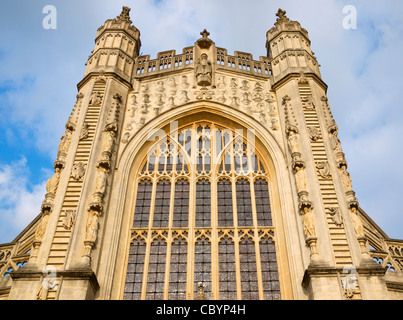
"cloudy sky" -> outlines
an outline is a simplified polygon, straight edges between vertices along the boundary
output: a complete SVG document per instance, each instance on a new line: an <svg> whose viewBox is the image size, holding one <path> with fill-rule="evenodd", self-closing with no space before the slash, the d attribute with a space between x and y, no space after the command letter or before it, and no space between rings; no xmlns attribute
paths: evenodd
<svg viewBox="0 0 403 320"><path fill-rule="evenodd" d="M173 49L180 53L184 47L191 46L200 36L199 32L206 28L217 46L227 48L230 55L235 51L251 52L256 60L266 54L265 35L275 22L275 14L280 7L286 10L288 18L298 21L308 30L314 52L320 63L322 76L329 87L328 96L331 108L339 128L339 134L360 205L391 238L403 239L403 216L400 203L403 194L400 188L403 180L402 151L403 126L400 119L403 114L401 98L403 66L401 59L403 48L403 1L305 0L253 0L249 1L231 0L139 0L115 1L0 0L0 145L0 243L10 242L38 215L45 193L45 183L52 174L58 146L67 119L74 105L77 92L76 85L82 78L85 68L85 63L93 48L96 31L106 20L120 15L122 5L132 7L131 18L136 27L140 30L142 43L141 52L155 58L157 52ZM342 9L348 5L355 6L357 13L357 29L344 29L343 22L346 16ZM45 5L53 5L57 11L56 29L44 29L43 21L47 14L42 12Z"/></svg>

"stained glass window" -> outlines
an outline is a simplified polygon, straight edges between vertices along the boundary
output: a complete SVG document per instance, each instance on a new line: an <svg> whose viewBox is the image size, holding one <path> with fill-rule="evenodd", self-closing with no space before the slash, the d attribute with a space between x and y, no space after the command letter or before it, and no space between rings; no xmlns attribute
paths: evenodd
<svg viewBox="0 0 403 320"><path fill-rule="evenodd" d="M237 132L210 122L199 122L183 128L172 135L160 140L148 151L146 159L141 163L136 183L136 193L131 231L131 238L123 297L127 300L150 299L168 299L173 300L194 299L199 288L197 283L202 282L207 299L233 300L238 298L247 299L281 299L276 255L275 230L273 225L269 194L269 182L264 165L264 159Z"/></svg>

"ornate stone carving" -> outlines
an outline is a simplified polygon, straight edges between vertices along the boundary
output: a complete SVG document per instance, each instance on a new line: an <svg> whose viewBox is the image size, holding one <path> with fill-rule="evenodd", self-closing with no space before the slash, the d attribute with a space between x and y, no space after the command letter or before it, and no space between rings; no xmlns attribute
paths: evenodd
<svg viewBox="0 0 403 320"><path fill-rule="evenodd" d="M102 102L102 97L100 93L96 91L91 95L89 102L89 106L90 105L96 106L101 104Z"/></svg>
<svg viewBox="0 0 403 320"><path fill-rule="evenodd" d="M77 162L79 163L75 163L72 168L71 175L72 178L77 181L81 181L83 178L85 174L87 165L82 162Z"/></svg>
<svg viewBox="0 0 403 320"><path fill-rule="evenodd" d="M66 216L63 219L63 225L64 229L69 230L71 230L74 224L76 216L76 210L66 210L65 212Z"/></svg>
<svg viewBox="0 0 403 320"><path fill-rule="evenodd" d="M320 133L319 129L315 126L310 126L309 125L308 130L310 137L311 141L316 142L320 137Z"/></svg>
<svg viewBox="0 0 403 320"><path fill-rule="evenodd" d="M59 168L55 168L55 172L53 176L49 179L48 180L46 184L46 189L48 194L55 194L60 180L61 173L61 169Z"/></svg>
<svg viewBox="0 0 403 320"><path fill-rule="evenodd" d="M338 227L342 226L343 223L342 216L341 216L339 208L331 207L332 208L328 208L330 216L331 216L332 220Z"/></svg>
<svg viewBox="0 0 403 320"><path fill-rule="evenodd" d="M304 110L312 111L315 110L315 104L313 100L312 96L303 96L301 99Z"/></svg>
<svg viewBox="0 0 403 320"><path fill-rule="evenodd" d="M331 174L329 165L327 161L321 161L316 163L316 166L318 173L322 178L327 179L331 179Z"/></svg>
<svg viewBox="0 0 403 320"><path fill-rule="evenodd" d="M363 237L365 237L364 229L361 218L358 215L357 210L358 209L354 206L350 208L351 216L355 232L358 238Z"/></svg>
<svg viewBox="0 0 403 320"><path fill-rule="evenodd" d="M339 170L342 183L345 189L345 191L349 191L352 190L352 186L351 177L347 170L347 165L344 164L340 166Z"/></svg>
<svg viewBox="0 0 403 320"><path fill-rule="evenodd" d="M61 137L61 142L60 142L58 150L58 160L63 161L64 161L70 146L72 137L72 130L67 126L66 125L65 133L66 134Z"/></svg>
<svg viewBox="0 0 403 320"><path fill-rule="evenodd" d="M79 139L80 141L83 140L87 139L89 134L89 126L91 126L87 123L84 123L81 131Z"/></svg>
<svg viewBox="0 0 403 320"><path fill-rule="evenodd" d="M198 85L201 86L210 86L212 83L212 67L211 63L208 59L208 55L204 52L200 57L198 64L196 68L196 80Z"/></svg>

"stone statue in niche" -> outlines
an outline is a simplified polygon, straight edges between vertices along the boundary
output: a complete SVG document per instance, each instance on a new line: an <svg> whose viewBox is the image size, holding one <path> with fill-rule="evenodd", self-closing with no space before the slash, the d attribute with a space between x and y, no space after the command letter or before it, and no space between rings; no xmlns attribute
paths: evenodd
<svg viewBox="0 0 403 320"><path fill-rule="evenodd" d="M297 133L293 130L289 130L288 137L288 143L292 154L294 153L298 153L300 152L299 141L299 137Z"/></svg>
<svg viewBox="0 0 403 320"><path fill-rule="evenodd" d="M305 175L304 168L303 166L295 166L294 171L298 193L299 192L308 190L307 189Z"/></svg>
<svg viewBox="0 0 403 320"><path fill-rule="evenodd" d="M211 63L208 59L208 58L207 54L203 53L200 58L198 64L196 68L196 76L197 84L200 86L210 86L212 83L212 67Z"/></svg>
<svg viewBox="0 0 403 320"><path fill-rule="evenodd" d="M103 152L107 152L111 154L112 152L115 136L116 135L114 131L104 131L103 149Z"/></svg>
<svg viewBox="0 0 403 320"><path fill-rule="evenodd" d="M307 239L311 237L316 237L315 225L313 213L310 207L305 207L302 214L303 216L304 233Z"/></svg>
<svg viewBox="0 0 403 320"><path fill-rule="evenodd" d="M357 208L353 206L350 210L351 212L351 216L353 224L357 237L361 237L364 238L365 236L363 224L360 217L359 217L357 212Z"/></svg>
<svg viewBox="0 0 403 320"><path fill-rule="evenodd" d="M55 194L60 180L61 170L60 168L56 167L55 170L55 174L47 181L46 186L47 193L51 193Z"/></svg>
<svg viewBox="0 0 403 320"><path fill-rule="evenodd" d="M96 242L99 226L99 213L95 211L91 211L88 220L86 230L85 241L89 242L94 243Z"/></svg>
<svg viewBox="0 0 403 320"><path fill-rule="evenodd" d="M37 240L42 240L46 230L49 219L50 212L51 211L47 210L42 213L42 216L39 223L34 236L36 241Z"/></svg>
<svg viewBox="0 0 403 320"><path fill-rule="evenodd" d="M340 168L339 167L341 178L341 180L346 191L348 191L352 190L352 186L351 177L347 170L347 166L344 164L342 164Z"/></svg>
<svg viewBox="0 0 403 320"><path fill-rule="evenodd" d="M58 156L62 155L66 155L70 146L71 142L72 135L72 131L70 129L66 128L65 133L66 134L62 136L61 141L59 145L58 152Z"/></svg>

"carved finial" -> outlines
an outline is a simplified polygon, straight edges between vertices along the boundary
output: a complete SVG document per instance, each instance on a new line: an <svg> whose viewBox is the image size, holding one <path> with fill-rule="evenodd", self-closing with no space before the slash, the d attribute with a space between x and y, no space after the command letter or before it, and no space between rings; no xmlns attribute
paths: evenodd
<svg viewBox="0 0 403 320"><path fill-rule="evenodd" d="M276 14L277 18L278 16L280 20L281 19L286 15L286 11L281 9L282 8L279 8L277 13Z"/></svg>
<svg viewBox="0 0 403 320"><path fill-rule="evenodd" d="M281 9L280 8L276 14L277 18L277 23L284 22L289 22L289 18L286 15L286 11Z"/></svg>
<svg viewBox="0 0 403 320"><path fill-rule="evenodd" d="M210 34L205 28L200 34L204 37L202 38L207 38Z"/></svg>
<svg viewBox="0 0 403 320"><path fill-rule="evenodd" d="M128 20L126 21L130 20L130 18L129 13L131 9L128 7L124 6L123 5L122 10L121 14L117 17L117 19L122 20Z"/></svg>

